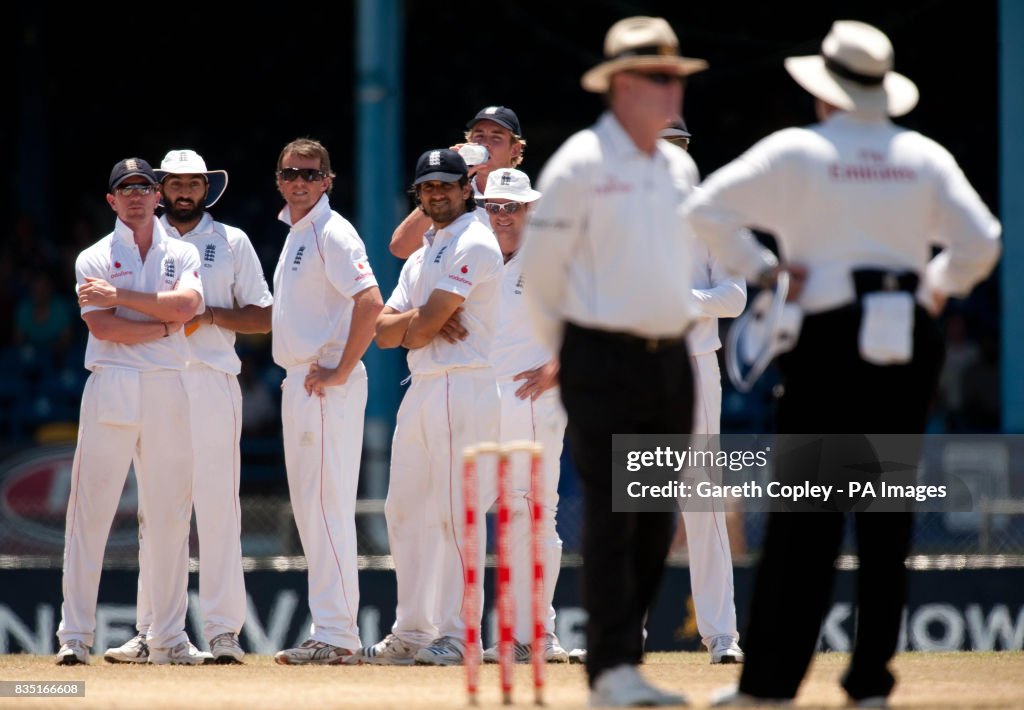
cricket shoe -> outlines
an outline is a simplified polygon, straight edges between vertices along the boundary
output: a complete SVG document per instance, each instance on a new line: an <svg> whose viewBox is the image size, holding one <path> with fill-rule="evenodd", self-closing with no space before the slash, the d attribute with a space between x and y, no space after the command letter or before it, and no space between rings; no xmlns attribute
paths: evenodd
<svg viewBox="0 0 1024 710"><path fill-rule="evenodd" d="M213 662L212 654L200 651L190 642L185 640L173 647L166 648L150 647L149 652L148 663L156 665L202 665Z"/></svg>
<svg viewBox="0 0 1024 710"><path fill-rule="evenodd" d="M547 663L569 663L569 653L561 646L557 637L554 633L546 633L544 643L544 658ZM532 644L522 644L513 642L513 658L515 663L520 664L530 663L532 659ZM498 646L496 645L485 650L482 657L484 663L493 664L499 663Z"/></svg>
<svg viewBox="0 0 1024 710"><path fill-rule="evenodd" d="M354 651L311 639L309 639L298 647L279 651L274 657L277 664L290 665L353 665L359 663L361 655L358 651Z"/></svg>
<svg viewBox="0 0 1024 710"><path fill-rule="evenodd" d="M738 664L743 663L745 657L743 652L732 636L726 635L721 635L711 639L708 645L711 664Z"/></svg>
<svg viewBox="0 0 1024 710"><path fill-rule="evenodd" d="M56 665L88 665L90 661L89 649L82 640L72 639L62 645L55 658Z"/></svg>
<svg viewBox="0 0 1024 710"><path fill-rule="evenodd" d="M452 636L442 636L435 640L428 646L417 651L414 657L416 665L436 665L441 666L462 665L464 661L464 643Z"/></svg>
<svg viewBox="0 0 1024 710"><path fill-rule="evenodd" d="M415 661L415 655L422 647L407 643L394 634L389 634L386 638L375 644L364 648L362 652L361 663L380 665L413 665Z"/></svg>
<svg viewBox="0 0 1024 710"><path fill-rule="evenodd" d="M213 637L210 642L210 651L216 664L241 664L245 654L239 643L237 633L231 632L225 632Z"/></svg>
<svg viewBox="0 0 1024 710"><path fill-rule="evenodd" d="M146 639L146 633L139 633L121 646L107 649L103 655L104 660L110 663L147 663L149 658L149 649Z"/></svg>
<svg viewBox="0 0 1024 710"><path fill-rule="evenodd" d="M587 660L587 649L583 649L575 648L568 655L570 664L580 664L585 665Z"/></svg>
<svg viewBox="0 0 1024 710"><path fill-rule="evenodd" d="M590 707L663 707L688 705L688 699L682 695L663 691L649 684L641 675L634 665L622 664L600 673L595 680L590 692L589 703Z"/></svg>

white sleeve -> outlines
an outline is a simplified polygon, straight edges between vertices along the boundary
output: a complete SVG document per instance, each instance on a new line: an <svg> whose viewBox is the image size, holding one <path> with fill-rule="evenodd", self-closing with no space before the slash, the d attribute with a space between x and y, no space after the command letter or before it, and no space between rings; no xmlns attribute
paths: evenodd
<svg viewBox="0 0 1024 710"><path fill-rule="evenodd" d="M401 270L398 282L394 290L385 305L390 308L398 312L407 312L413 308L410 295L411 291L410 276L411 267L416 259L415 254L406 261Z"/></svg>
<svg viewBox="0 0 1024 710"><path fill-rule="evenodd" d="M326 276L333 286L345 296L352 297L370 287L378 285L369 263L364 245L353 227L347 223L337 224L332 220L324 230L323 239L323 254Z"/></svg>
<svg viewBox="0 0 1024 710"><path fill-rule="evenodd" d="M561 345L563 326L563 308L570 263L587 228L587 215L589 200L589 182L582 170L573 170L573 165L563 156L556 154L545 167L538 182L538 188L543 195L531 212L524 232L523 257L523 278L528 285L524 294L534 330L541 344L550 351L557 353Z"/></svg>
<svg viewBox="0 0 1024 710"><path fill-rule="evenodd" d="M751 227L773 232L783 220L787 206L785 166L779 164L779 156L787 151L797 136L795 128L766 137L741 156L712 174L683 204L682 213L699 237L707 243L713 255L729 272L740 274L753 281L765 268L776 266L777 260L771 252L758 244L751 233L742 227Z"/></svg>
<svg viewBox="0 0 1024 710"><path fill-rule="evenodd" d="M708 255L706 265L709 271L711 284L709 288L693 289L694 299L702 316L720 318L735 318L742 313L746 303L747 297L746 285L743 279L729 274L717 259Z"/></svg>
<svg viewBox="0 0 1024 710"><path fill-rule="evenodd" d="M263 307L272 306L273 299L259 260L255 250L246 234L240 230L235 230L233 244L235 276L232 291L235 302L241 307L252 305Z"/></svg>
<svg viewBox="0 0 1024 710"><path fill-rule="evenodd" d="M75 264L76 280L75 292L77 296L80 287L85 285L87 277L109 280L110 276L109 269L109 264L105 265L99 262L99 260L93 257L96 251L91 248L79 254ZM107 308L92 305L80 307L81 315L98 310L109 310L114 307Z"/></svg>
<svg viewBox="0 0 1024 710"><path fill-rule="evenodd" d="M460 239L454 251L446 261L446 268L432 290L440 290L456 294L466 299L477 285L500 277L502 262L499 252L473 239Z"/></svg>
<svg viewBox="0 0 1024 710"><path fill-rule="evenodd" d="M934 242L946 247L929 262L924 279L930 287L948 295L964 295L991 272L1001 252L1001 225L984 204L951 155L935 143L938 153L939 187L934 206L931 233Z"/></svg>

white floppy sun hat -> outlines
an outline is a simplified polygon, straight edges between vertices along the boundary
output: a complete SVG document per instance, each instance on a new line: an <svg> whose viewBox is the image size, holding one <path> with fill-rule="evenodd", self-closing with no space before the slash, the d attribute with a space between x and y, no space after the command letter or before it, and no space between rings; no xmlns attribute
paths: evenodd
<svg viewBox="0 0 1024 710"><path fill-rule="evenodd" d="M875 27L861 22L845 20L835 22L822 43L820 55L790 57L785 60L785 68L797 83L814 96L843 110L878 115L903 116L916 106L919 96L918 88L909 78L892 70L894 59L893 47L888 37Z"/></svg>

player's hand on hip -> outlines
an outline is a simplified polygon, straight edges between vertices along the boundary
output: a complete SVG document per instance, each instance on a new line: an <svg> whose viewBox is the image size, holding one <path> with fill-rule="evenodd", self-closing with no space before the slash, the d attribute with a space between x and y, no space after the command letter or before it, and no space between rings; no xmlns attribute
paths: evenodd
<svg viewBox="0 0 1024 710"><path fill-rule="evenodd" d="M948 295L935 289L930 289L929 294L930 298L928 300L927 309L932 317L937 318L941 315L946 305L948 299Z"/></svg>
<svg viewBox="0 0 1024 710"><path fill-rule="evenodd" d="M807 279L808 271L805 265L797 263L791 263L786 265L782 268L789 274L789 286L787 298L787 302L794 302L798 300L801 294Z"/></svg>
<svg viewBox="0 0 1024 710"><path fill-rule="evenodd" d="M315 395L323 398L326 394L326 388L336 386L342 385L346 383L348 374L340 371L340 368L328 368L321 366L316 363L311 363L309 370L304 379L304 386L305 390L309 396Z"/></svg>
<svg viewBox="0 0 1024 710"><path fill-rule="evenodd" d="M464 309L459 306L440 329L439 334L445 341L451 344L457 343L463 340L468 336L468 332L461 322L461 315Z"/></svg>
<svg viewBox="0 0 1024 710"><path fill-rule="evenodd" d="M514 377L513 381L525 380L524 384L516 390L515 395L519 398L524 400L528 398L535 400L542 394L558 384L559 364L557 360L553 360L540 367L519 373Z"/></svg>
<svg viewBox="0 0 1024 710"><path fill-rule="evenodd" d="M85 277L86 283L78 288L78 300L79 306L109 307L117 305L117 289L105 280L91 277Z"/></svg>

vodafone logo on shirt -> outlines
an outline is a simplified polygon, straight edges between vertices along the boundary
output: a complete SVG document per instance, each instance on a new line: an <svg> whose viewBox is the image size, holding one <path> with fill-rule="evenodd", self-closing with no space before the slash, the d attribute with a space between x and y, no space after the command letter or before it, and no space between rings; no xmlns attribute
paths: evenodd
<svg viewBox="0 0 1024 710"><path fill-rule="evenodd" d="M360 261L356 263L356 267L360 272L355 279L357 282L373 276L372 270L370 268L368 262Z"/></svg>
<svg viewBox="0 0 1024 710"><path fill-rule="evenodd" d="M460 276L456 274L449 274L448 277L450 279L471 286L473 285L473 282ZM468 274L469 270L468 265L463 265L460 269L461 274Z"/></svg>

